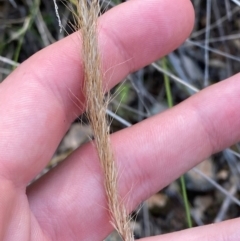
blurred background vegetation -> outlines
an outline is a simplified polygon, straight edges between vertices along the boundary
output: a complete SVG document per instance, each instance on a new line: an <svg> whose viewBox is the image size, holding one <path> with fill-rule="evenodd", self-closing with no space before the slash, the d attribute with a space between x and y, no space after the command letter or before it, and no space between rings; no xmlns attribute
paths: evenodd
<svg viewBox="0 0 240 241"><path fill-rule="evenodd" d="M200 90L239 72L240 68L240 1L234 0L192 0L196 13L194 30L188 40L178 49L164 58L128 76L123 83L114 88L111 93L115 96L109 106L108 114L112 119L112 132L120 130L151 116L160 113L170 107L183 101ZM74 31L70 23L74 23L70 10L76 0L57 1L59 14L65 31L60 32L53 1L45 0L0 0L0 83L4 80L19 64L43 48L63 38ZM192 220L194 226L230 219L240 215L239 189L240 185L240 145L238 144L213 156L185 175L186 184ZM178 180L165 188L141 205L137 215L133 214L135 222L134 229L136 238L165 233L183 229L187 227L186 217L181 189ZM56 165L83 143L89 140L88 136L91 136L91 130L82 116L76 120L63 140L50 163L40 175L45 173ZM121 0L101 0L104 12L105 11L121 3ZM117 240L114 234L108 240Z"/></svg>

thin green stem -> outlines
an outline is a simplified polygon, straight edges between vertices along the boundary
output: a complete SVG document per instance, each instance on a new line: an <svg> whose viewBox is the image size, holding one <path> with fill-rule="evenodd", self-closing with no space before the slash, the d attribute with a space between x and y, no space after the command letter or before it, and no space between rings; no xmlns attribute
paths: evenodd
<svg viewBox="0 0 240 241"><path fill-rule="evenodd" d="M30 29L34 20L34 18L39 10L40 2L40 0L35 0L32 4L30 11L30 13L26 20L26 26L23 27L22 32L20 36L18 41L16 50L14 54L13 60L16 62L18 62L19 57L23 42L26 32ZM15 66L14 69L16 68Z"/></svg>
<svg viewBox="0 0 240 241"><path fill-rule="evenodd" d="M19 57L23 42L24 38L24 34L22 35L21 35L20 39L18 41L16 49L14 53L13 61L14 60L16 62L18 62ZM13 67L14 70L16 67Z"/></svg>
<svg viewBox="0 0 240 241"><path fill-rule="evenodd" d="M191 228L192 226L192 222L190 212L190 207L187 194L185 182L184 176L181 176L180 179L182 191L183 198L184 202L185 210L187 221L188 227ZM165 86L166 94L168 105L169 108L173 107L173 100L171 90L170 82L169 78L165 73L164 75L164 82ZM166 58L163 58L161 62L162 66L166 71L167 69Z"/></svg>
<svg viewBox="0 0 240 241"><path fill-rule="evenodd" d="M173 100L172 96L170 83L169 78L165 73L164 76L164 81L166 93L168 105L169 108L173 107ZM162 67L166 70L167 70L166 59L167 58L163 58L162 61Z"/></svg>
<svg viewBox="0 0 240 241"><path fill-rule="evenodd" d="M191 228L192 226L192 221L191 217L189 204L186 188L184 175L180 177L181 186L182 190L182 194L183 196L185 209L187 220L188 227Z"/></svg>

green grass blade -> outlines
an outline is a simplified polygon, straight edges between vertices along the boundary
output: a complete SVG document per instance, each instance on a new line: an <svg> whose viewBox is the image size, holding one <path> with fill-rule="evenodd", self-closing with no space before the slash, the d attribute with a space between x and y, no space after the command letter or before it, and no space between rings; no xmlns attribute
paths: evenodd
<svg viewBox="0 0 240 241"><path fill-rule="evenodd" d="M184 176L181 176L180 179L182 192L184 203L186 216L188 227L191 228L192 226L192 222L190 212L190 208L188 199L187 194L185 182ZM164 82L165 86L166 94L168 105L169 108L173 107L173 100L171 90L170 81L168 76L164 74ZM161 62L162 66L166 71L167 69L166 58L163 58Z"/></svg>
<svg viewBox="0 0 240 241"><path fill-rule="evenodd" d="M191 228L192 226L192 221L191 217L189 204L186 188L184 175L180 177L180 179L182 191L183 198L184 202L185 210L187 221L188 227Z"/></svg>
<svg viewBox="0 0 240 241"><path fill-rule="evenodd" d="M35 0L32 5L30 10L30 14L29 15L25 22L25 27L24 25L21 31L23 31L22 32L19 38L16 50L14 54L13 60L16 62L18 62L19 57L23 42L26 33L31 27L33 22L36 15L39 10L40 4L40 0Z"/></svg>

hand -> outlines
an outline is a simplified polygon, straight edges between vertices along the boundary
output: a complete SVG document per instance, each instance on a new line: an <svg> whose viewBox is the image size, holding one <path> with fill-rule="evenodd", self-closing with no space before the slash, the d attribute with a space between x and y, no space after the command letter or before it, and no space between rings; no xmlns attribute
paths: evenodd
<svg viewBox="0 0 240 241"><path fill-rule="evenodd" d="M60 165L26 189L29 182L41 171L51 158L59 143L73 121L84 109L79 106L84 102L82 91L83 76L80 58L79 34L76 33L41 51L22 64L0 86L0 210L0 240L8 241L23 240L39 241L48 240L103 240L112 229L109 221L100 166L93 146L88 144L76 151ZM112 135L112 143L118 164L118 169L122 177L119 184L122 197L128 197L126 202L130 210L154 193L212 154L240 140L240 101L240 76L235 76L195 95L176 107L160 115L155 116L141 123ZM129 73L146 65L168 53L181 44L190 33L193 23L193 11L189 0L147 0L134 0L121 5L108 12L100 18L100 46L102 51L104 68L111 77L109 82L104 83L107 89L111 88L120 81ZM233 241L240 240L240 219L157 237L144 239L148 241L193 240L198 241L207 240L211 241L222 240Z"/></svg>

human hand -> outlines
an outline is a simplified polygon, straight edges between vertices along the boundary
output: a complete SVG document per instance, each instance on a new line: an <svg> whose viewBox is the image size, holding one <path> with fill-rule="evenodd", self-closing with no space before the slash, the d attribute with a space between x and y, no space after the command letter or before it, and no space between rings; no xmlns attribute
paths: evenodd
<svg viewBox="0 0 240 241"><path fill-rule="evenodd" d="M50 160L58 145L73 120L85 110L79 106L84 101L81 89L83 80L78 34L74 34L38 53L25 62L0 85L0 190L2 195L0 197L0 240L36 240L103 240L112 229L109 221L101 171L95 150L91 144L86 145L76 151L61 164L39 180L26 189L28 183L41 171ZM239 103L240 91L239 76L235 76L197 94L176 107L160 115L155 116L143 122L112 135L111 139L118 164L118 170L121 174L120 191L122 197L128 197L126 201L129 211L151 195L212 154L240 140L240 124ZM150 0L146 1L134 0L121 5L102 16L100 20L100 46L102 51L104 68L111 77L104 85L109 89L124 78L127 74L148 64L171 51L184 41L190 32L193 24L193 11L189 0ZM208 240L216 240L235 241L240 239L240 219L162 236L143 239L147 241L193 240L197 241Z"/></svg>

